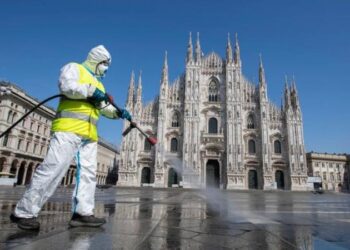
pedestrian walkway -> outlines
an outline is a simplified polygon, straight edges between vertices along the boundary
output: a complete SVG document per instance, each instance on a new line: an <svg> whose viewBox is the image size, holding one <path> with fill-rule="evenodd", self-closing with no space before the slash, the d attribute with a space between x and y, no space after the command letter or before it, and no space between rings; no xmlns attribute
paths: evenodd
<svg viewBox="0 0 350 250"><path fill-rule="evenodd" d="M40 215L41 230L37 233L22 231L9 221L9 216L17 201L25 190L20 187L1 187L0 194L0 249L192 249L319 249L347 249L350 245L348 234L350 227L350 196L346 194L335 194L327 193L323 195L299 192L227 191L213 190L197 191L199 190L136 188L120 188L98 189L96 193L96 216L105 217L108 222L101 228L69 228L68 223L70 216L70 204L72 189L60 188L44 207Z"/></svg>

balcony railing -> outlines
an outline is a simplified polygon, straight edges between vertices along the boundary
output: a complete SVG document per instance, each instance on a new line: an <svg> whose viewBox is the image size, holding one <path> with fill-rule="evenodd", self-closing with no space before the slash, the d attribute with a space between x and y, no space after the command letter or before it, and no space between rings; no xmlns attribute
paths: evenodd
<svg viewBox="0 0 350 250"><path fill-rule="evenodd" d="M201 132L201 142L205 144L210 143L224 143L224 134L222 133L209 133Z"/></svg>

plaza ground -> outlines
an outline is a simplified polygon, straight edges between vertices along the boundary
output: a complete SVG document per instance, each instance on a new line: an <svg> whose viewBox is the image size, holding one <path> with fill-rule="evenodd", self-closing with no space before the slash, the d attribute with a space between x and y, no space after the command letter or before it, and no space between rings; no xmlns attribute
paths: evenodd
<svg viewBox="0 0 350 250"><path fill-rule="evenodd" d="M1 222L0 227L0 249L163 249L302 249L350 249L350 195L341 193L314 194L309 192L271 191L235 191L133 188L119 188L97 189L96 196L96 216L106 217L108 223L101 228L69 228L68 224L71 214L71 188L59 188L54 195L44 207L40 215L41 229L38 233L29 232L18 229L16 225L10 222L9 216L17 201L24 191L23 187L7 187L1 186L0 191Z"/></svg>

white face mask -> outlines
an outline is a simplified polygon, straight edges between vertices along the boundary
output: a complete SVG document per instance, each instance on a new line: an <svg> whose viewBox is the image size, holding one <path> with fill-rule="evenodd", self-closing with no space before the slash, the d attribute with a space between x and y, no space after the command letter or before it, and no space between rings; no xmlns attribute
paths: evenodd
<svg viewBox="0 0 350 250"><path fill-rule="evenodd" d="M101 76L105 76L106 73L109 67L107 65L103 64L99 64L96 71L96 75Z"/></svg>

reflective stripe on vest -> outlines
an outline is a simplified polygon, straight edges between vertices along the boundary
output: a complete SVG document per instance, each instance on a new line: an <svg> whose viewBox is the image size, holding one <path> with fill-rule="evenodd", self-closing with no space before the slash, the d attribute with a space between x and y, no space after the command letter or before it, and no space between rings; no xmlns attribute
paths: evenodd
<svg viewBox="0 0 350 250"><path fill-rule="evenodd" d="M56 113L56 117L54 118L71 118L80 120L89 122L90 123L96 126L98 121L90 116L80 113L65 111L61 111Z"/></svg>

